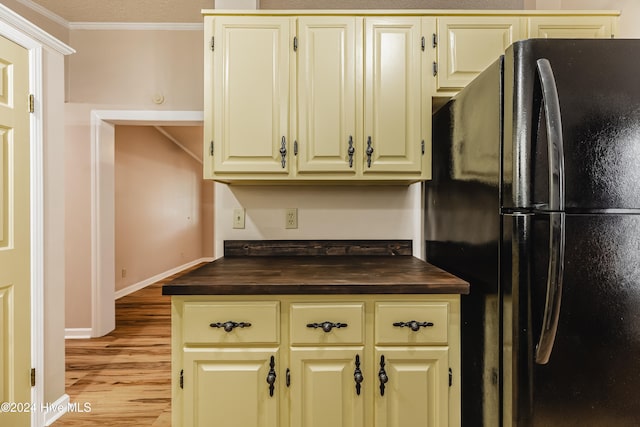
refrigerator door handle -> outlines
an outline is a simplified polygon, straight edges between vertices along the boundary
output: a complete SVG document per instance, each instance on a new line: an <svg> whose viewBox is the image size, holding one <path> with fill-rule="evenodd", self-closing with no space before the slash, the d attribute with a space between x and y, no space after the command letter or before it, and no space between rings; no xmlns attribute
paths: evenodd
<svg viewBox="0 0 640 427"><path fill-rule="evenodd" d="M542 58L537 60L537 64L538 76L540 80L546 120L546 129L548 141L549 192L549 210L554 211L564 211L564 191L565 187L564 182L565 173L564 168L564 153L562 128L560 107L556 84L551 65L547 59Z"/></svg>
<svg viewBox="0 0 640 427"><path fill-rule="evenodd" d="M555 80L551 66L547 59L543 58L537 60L538 75L540 80L545 111L548 146L549 184L549 208L550 212L549 235L549 259L545 308L540 336L535 352L535 361L539 364L546 364L549 360L555 340L559 319L561 303L564 261L565 242L564 185L564 154L560 106Z"/></svg>
<svg viewBox="0 0 640 427"><path fill-rule="evenodd" d="M545 307L542 323L542 328L539 340L535 350L535 362L538 364L544 364L548 363L555 341L559 320L561 304L563 279L565 244L565 212L555 212L550 214L549 233L549 258Z"/></svg>

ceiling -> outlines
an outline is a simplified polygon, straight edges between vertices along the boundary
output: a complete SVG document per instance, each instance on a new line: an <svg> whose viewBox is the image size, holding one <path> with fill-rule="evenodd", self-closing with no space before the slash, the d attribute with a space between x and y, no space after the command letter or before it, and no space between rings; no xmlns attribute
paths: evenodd
<svg viewBox="0 0 640 427"><path fill-rule="evenodd" d="M215 0L29 0L32 2L45 8L69 22L109 22L172 23L202 23L201 9L213 9Z"/></svg>

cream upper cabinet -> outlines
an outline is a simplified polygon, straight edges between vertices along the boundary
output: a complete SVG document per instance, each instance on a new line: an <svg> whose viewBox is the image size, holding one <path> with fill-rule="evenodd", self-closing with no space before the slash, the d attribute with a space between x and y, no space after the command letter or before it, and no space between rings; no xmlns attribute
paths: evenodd
<svg viewBox="0 0 640 427"><path fill-rule="evenodd" d="M502 55L508 46L521 37L521 19L517 16L452 16L450 17L438 17L437 22L437 33L434 37L433 44L435 46L437 59L432 69L436 79L436 91L441 92L455 92L464 87L479 74Z"/></svg>
<svg viewBox="0 0 640 427"><path fill-rule="evenodd" d="M416 17L366 17L365 22L365 42L364 141L363 174L398 172L414 173L419 175L422 169L421 96L422 91L421 82L421 19Z"/></svg>
<svg viewBox="0 0 640 427"><path fill-rule="evenodd" d="M205 105L205 177L212 177L214 173L260 173L278 175L288 175L290 167L292 154L292 145L289 139L290 131L290 46L292 19L285 17L252 17L221 16L204 18L208 39L207 48L214 49L206 66Z"/></svg>
<svg viewBox="0 0 640 427"><path fill-rule="evenodd" d="M356 150L360 151L361 128L359 94L361 94L360 82L361 66L357 59L361 58L362 18L352 17L303 16L298 19L297 55L297 170L300 175L307 173L330 173L350 177L354 176L361 166L355 159Z"/></svg>
<svg viewBox="0 0 640 427"><path fill-rule="evenodd" d="M614 17L605 16L557 17L549 16L528 17L527 34L527 38L613 38L616 26Z"/></svg>
<svg viewBox="0 0 640 427"><path fill-rule="evenodd" d="M532 37L613 37L619 13L602 11L551 12L547 11L407 11L256 11L244 13L212 10L205 13L204 177L228 183L291 182L316 183L336 182L404 184L431 179L431 129L432 97L452 97L497 59L514 41Z"/></svg>

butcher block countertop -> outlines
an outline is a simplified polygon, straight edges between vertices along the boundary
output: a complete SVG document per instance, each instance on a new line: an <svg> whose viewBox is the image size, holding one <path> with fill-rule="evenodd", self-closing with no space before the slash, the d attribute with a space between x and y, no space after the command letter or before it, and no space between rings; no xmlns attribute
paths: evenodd
<svg viewBox="0 0 640 427"><path fill-rule="evenodd" d="M469 294L469 283L455 276L406 253L406 249L385 241L384 251L374 248L369 242L350 242L348 246L322 245L315 243L301 251L296 240L293 250L291 245L286 245L286 249L274 249L282 241L270 242L260 241L260 248L248 246L247 242L234 241L236 252L225 241L225 256L202 266L170 282L163 286L163 295L229 295L346 294Z"/></svg>

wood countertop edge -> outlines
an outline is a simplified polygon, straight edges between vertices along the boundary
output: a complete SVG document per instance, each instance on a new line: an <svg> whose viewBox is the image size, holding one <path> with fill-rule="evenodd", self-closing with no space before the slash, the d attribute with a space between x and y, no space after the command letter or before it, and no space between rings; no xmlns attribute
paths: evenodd
<svg viewBox="0 0 640 427"><path fill-rule="evenodd" d="M469 284L465 282L457 283L393 285L359 284L322 284L300 285L289 284L277 285L272 284L256 285L223 285L219 284L165 285L162 289L162 294L168 296L209 295L301 295L355 295L362 294L367 295L371 294L390 295L417 294L469 294L470 288Z"/></svg>
<svg viewBox="0 0 640 427"><path fill-rule="evenodd" d="M389 257L340 257L289 257L281 258L241 257L221 258L175 279L162 287L162 294L168 296L207 295L332 295L382 294L387 295L418 294L469 294L470 284L456 276L430 264L411 256ZM300 274L300 268L310 268L313 274ZM322 268L327 269L327 274L320 274ZM289 271L294 271L290 278Z"/></svg>

